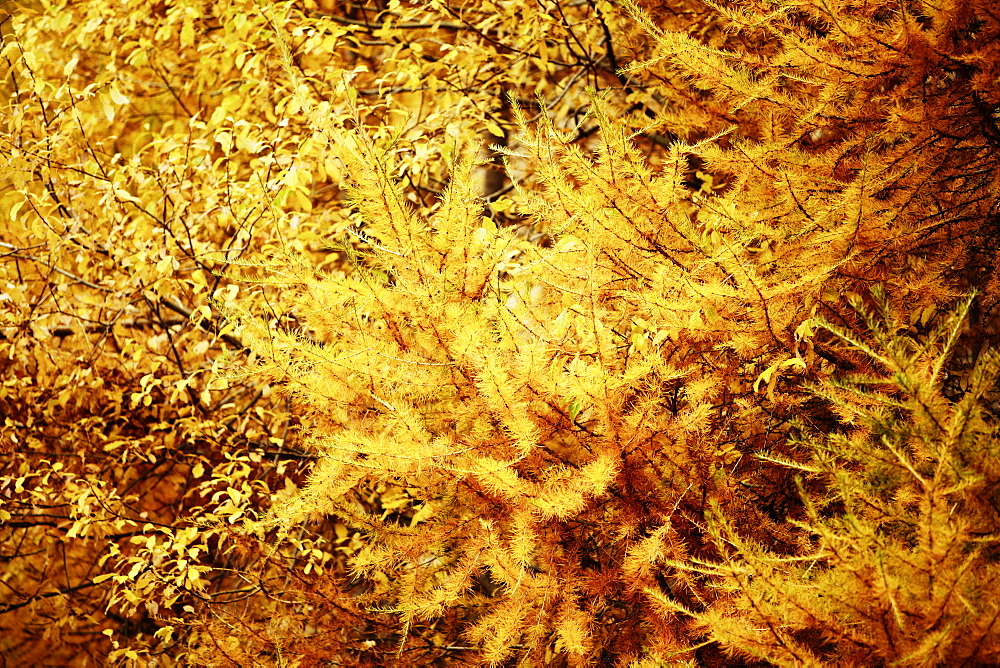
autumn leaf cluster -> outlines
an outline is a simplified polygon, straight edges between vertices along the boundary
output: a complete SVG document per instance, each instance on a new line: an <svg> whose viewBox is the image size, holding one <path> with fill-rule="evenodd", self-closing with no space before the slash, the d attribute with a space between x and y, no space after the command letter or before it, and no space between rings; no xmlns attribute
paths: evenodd
<svg viewBox="0 0 1000 668"><path fill-rule="evenodd" d="M935 665L998 660L996 359L1000 20L990 2L668 1L346 3L327 1L54 2L8 4L2 25L3 110L0 251L0 530L3 559L0 651L19 662L120 661L217 665L757 665Z"/></svg>

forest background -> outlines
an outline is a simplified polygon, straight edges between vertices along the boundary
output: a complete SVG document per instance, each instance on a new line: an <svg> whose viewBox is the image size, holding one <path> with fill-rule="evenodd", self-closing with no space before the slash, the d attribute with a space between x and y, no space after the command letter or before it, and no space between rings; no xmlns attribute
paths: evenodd
<svg viewBox="0 0 1000 668"><path fill-rule="evenodd" d="M1000 15L992 0L592 0L376 2L207 0L5 2L0 13L4 105L0 138L0 653L7 665L747 665L979 665L1000 661L1000 468L996 422L1000 103Z"/></svg>

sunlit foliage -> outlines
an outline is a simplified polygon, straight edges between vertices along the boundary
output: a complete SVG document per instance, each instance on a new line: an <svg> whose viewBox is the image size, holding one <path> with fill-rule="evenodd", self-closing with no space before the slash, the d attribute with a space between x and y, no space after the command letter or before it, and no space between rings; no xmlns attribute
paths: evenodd
<svg viewBox="0 0 1000 668"><path fill-rule="evenodd" d="M0 653L19 664L122 661L208 665L745 665L930 665L997 661L995 454L998 200L1000 21L991 2L578 1L388 2L78 1L8 3L2 13L3 130L0 134L0 546Z"/></svg>

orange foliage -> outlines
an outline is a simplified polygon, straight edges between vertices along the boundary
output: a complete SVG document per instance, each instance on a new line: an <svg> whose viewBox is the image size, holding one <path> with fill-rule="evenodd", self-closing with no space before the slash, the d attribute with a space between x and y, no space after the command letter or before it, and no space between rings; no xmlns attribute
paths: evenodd
<svg viewBox="0 0 1000 668"><path fill-rule="evenodd" d="M173 0L153 4L52 1L9 5L4 16L0 205L0 537L0 653L19 664L121 661L218 665L663 665L939 664L951 659L992 662L1000 651L995 621L995 412L997 272L1000 21L990 1L622 2L276 2Z"/></svg>

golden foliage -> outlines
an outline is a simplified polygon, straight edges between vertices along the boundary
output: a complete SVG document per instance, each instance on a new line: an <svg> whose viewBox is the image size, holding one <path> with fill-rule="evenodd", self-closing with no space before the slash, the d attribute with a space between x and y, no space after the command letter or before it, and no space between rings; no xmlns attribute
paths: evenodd
<svg viewBox="0 0 1000 668"><path fill-rule="evenodd" d="M171 0L152 4L55 1L9 5L2 26L5 103L0 138L0 421L0 516L4 560L0 652L20 663L132 660L139 663L421 665L714 665L759 660L781 665L934 665L956 658L996 660L994 561L995 336L1000 25L990 3L850 2L476 2L368 3ZM947 308L974 290L955 318Z"/></svg>

